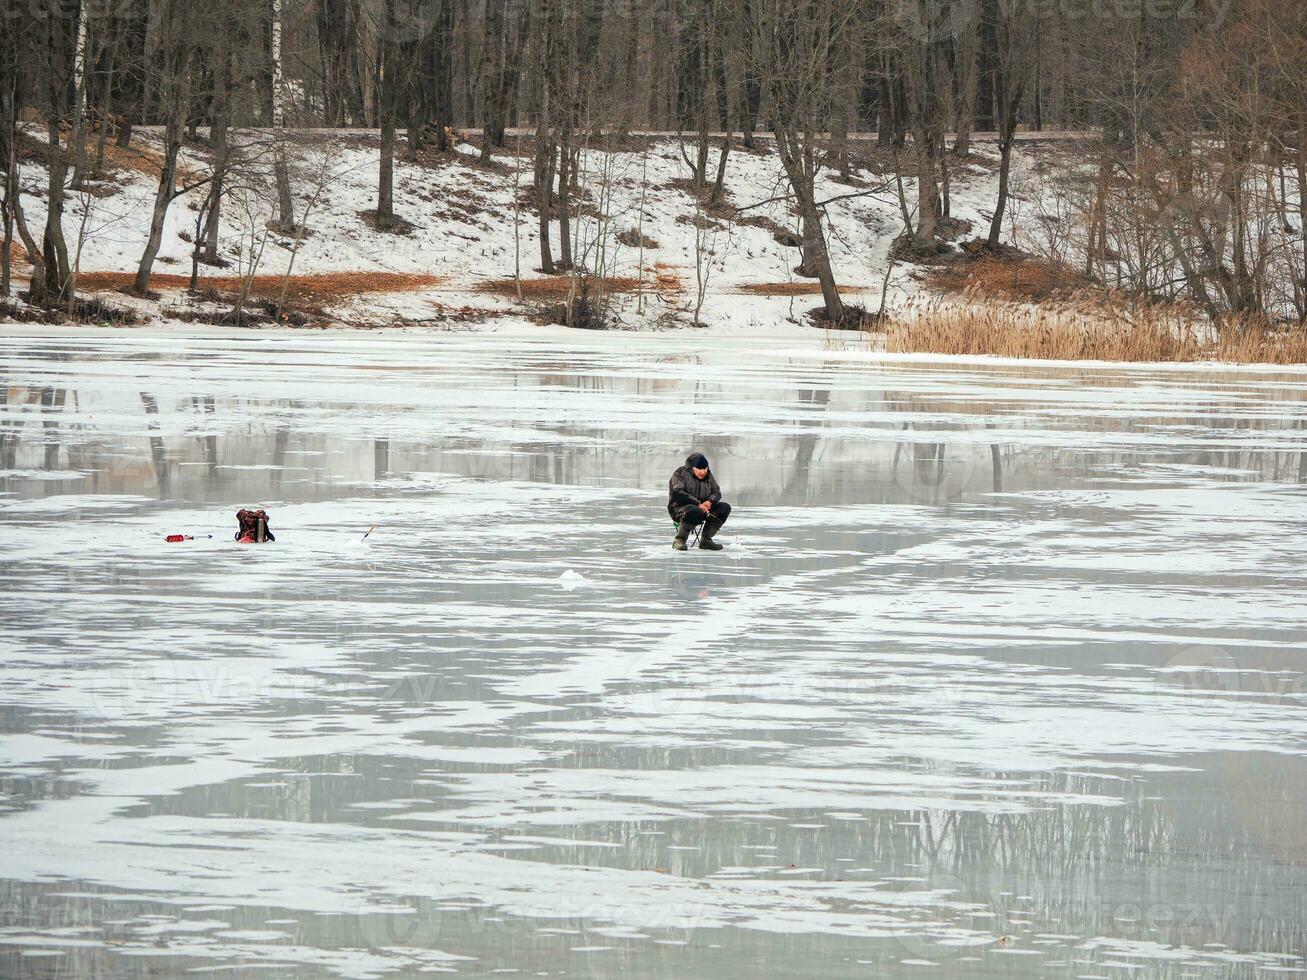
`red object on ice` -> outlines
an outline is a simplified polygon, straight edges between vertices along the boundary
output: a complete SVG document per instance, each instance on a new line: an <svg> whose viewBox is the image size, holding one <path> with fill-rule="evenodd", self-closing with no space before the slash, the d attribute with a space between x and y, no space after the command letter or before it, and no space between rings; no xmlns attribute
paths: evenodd
<svg viewBox="0 0 1307 980"><path fill-rule="evenodd" d="M268 528L268 516L264 510L241 509L237 514L238 529L234 539L239 543L254 543L275 542L275 537Z"/></svg>
<svg viewBox="0 0 1307 980"><path fill-rule="evenodd" d="M191 537L183 534L170 534L165 537L165 541L170 543L188 540L194 540Z"/></svg>

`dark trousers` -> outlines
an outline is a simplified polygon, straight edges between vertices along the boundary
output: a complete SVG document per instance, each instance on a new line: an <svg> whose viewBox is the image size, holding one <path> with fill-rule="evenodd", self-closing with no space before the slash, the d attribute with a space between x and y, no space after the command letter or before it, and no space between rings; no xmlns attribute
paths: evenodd
<svg viewBox="0 0 1307 980"><path fill-rule="evenodd" d="M708 526L707 530L711 534L715 533L728 518L731 511L731 506L722 500L713 504L710 514L706 515L697 507L689 507L682 510L679 520L692 528L708 520Z"/></svg>

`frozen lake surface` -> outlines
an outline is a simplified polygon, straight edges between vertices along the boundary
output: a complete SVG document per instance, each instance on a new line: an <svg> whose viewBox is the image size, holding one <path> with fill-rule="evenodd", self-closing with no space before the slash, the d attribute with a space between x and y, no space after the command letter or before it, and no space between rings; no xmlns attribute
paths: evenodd
<svg viewBox="0 0 1307 980"><path fill-rule="evenodd" d="M79 334L11 328L0 340L0 562L0 976L408 976L440 972L587 977L1256 977L1303 973L1307 948L1306 374L884 361L806 341L663 335ZM691 448L705 450L735 509L721 554L671 551L665 480ZM234 546L235 510L267 506L276 545ZM165 545L167 532L215 537Z"/></svg>

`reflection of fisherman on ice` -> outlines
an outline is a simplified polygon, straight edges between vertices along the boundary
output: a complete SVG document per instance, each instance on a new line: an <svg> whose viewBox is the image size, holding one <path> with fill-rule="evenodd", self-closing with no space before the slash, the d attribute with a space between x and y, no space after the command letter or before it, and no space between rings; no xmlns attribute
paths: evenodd
<svg viewBox="0 0 1307 980"><path fill-rule="evenodd" d="M672 548L683 551L687 549L687 540L692 529L700 527L698 543L701 549L716 551L722 550L722 546L713 539L731 513L731 506L722 500L721 490L710 470L707 458L701 453L696 452L688 456L685 464L674 472L669 482L668 512L678 525Z"/></svg>

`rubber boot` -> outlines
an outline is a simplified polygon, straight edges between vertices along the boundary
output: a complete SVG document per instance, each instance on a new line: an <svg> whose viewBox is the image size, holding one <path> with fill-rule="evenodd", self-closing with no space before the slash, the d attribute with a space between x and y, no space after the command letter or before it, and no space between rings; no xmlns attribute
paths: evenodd
<svg viewBox="0 0 1307 980"><path fill-rule="evenodd" d="M721 525L715 523L710 520L705 523L700 536L699 544L699 548L703 550L718 551L723 550L723 546L713 540L713 536L719 530Z"/></svg>
<svg viewBox="0 0 1307 980"><path fill-rule="evenodd" d="M691 526L683 521L678 525L675 537L672 546L675 550L682 551L687 551L687 539L691 530Z"/></svg>

